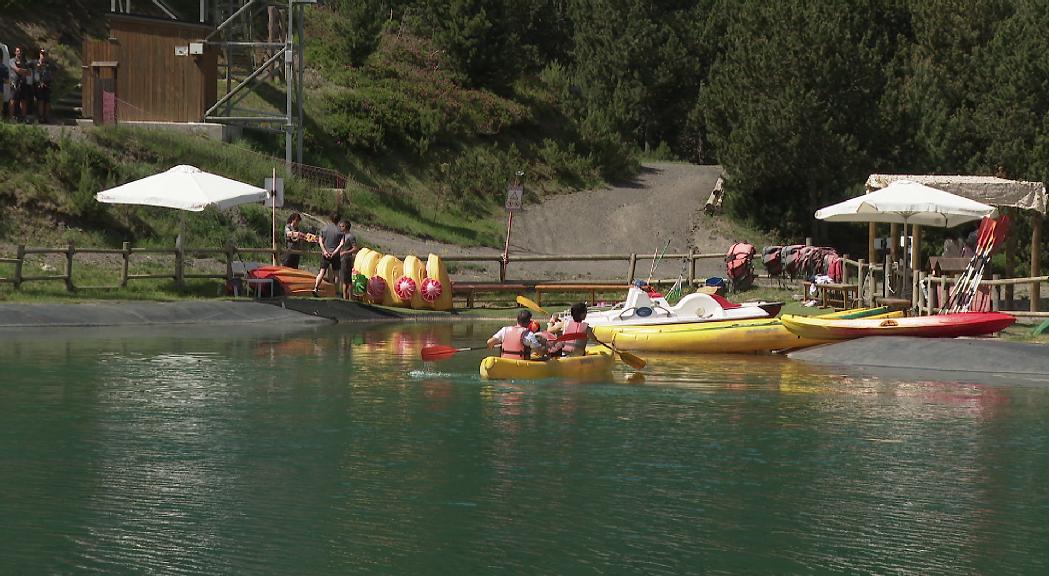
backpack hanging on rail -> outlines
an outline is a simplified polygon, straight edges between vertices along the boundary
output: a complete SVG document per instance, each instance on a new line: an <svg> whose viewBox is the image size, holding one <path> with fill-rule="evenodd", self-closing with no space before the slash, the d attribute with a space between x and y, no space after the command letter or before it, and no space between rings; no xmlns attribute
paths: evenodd
<svg viewBox="0 0 1049 576"><path fill-rule="evenodd" d="M733 291L745 290L751 286L754 280L753 261L756 251L754 246L745 242L736 242L730 247L725 256L727 275Z"/></svg>

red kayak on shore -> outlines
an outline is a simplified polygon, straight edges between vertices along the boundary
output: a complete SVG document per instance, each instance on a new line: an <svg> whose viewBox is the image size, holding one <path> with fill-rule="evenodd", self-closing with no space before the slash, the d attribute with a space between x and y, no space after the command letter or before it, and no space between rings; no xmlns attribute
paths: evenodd
<svg viewBox="0 0 1049 576"><path fill-rule="evenodd" d="M963 336L981 336L1001 331L1016 322L1014 316L997 312L968 312L930 316L878 319L844 319L809 317L793 315L783 315L780 319L787 329L801 337L826 340L840 340L882 335L889 336L905 336L949 338Z"/></svg>

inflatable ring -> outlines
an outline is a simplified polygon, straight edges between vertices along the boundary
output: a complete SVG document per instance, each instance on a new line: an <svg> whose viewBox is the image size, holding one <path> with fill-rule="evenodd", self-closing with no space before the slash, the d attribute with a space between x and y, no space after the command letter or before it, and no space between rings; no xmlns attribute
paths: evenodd
<svg viewBox="0 0 1049 576"><path fill-rule="evenodd" d="M394 291L401 300L409 301L416 292L417 288L416 283L413 279L407 276L403 276L395 282Z"/></svg>
<svg viewBox="0 0 1049 576"><path fill-rule="evenodd" d="M383 298L386 287L386 281L380 276L373 276L367 283L367 295L374 300L381 300Z"/></svg>
<svg viewBox="0 0 1049 576"><path fill-rule="evenodd" d="M431 303L437 300L441 296L443 289L440 282L432 278L427 278L423 280L421 287L421 295L424 300Z"/></svg>

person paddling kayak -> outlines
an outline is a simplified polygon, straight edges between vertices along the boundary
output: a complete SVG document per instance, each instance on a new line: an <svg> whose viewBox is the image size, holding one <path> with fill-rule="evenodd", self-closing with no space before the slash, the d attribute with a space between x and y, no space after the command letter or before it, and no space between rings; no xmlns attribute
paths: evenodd
<svg viewBox="0 0 1049 576"><path fill-rule="evenodd" d="M586 334L589 338L593 338L593 331L585 321L588 309L584 302L579 302L572 305L570 309L571 319L563 323L562 334ZM578 340L568 341L558 343L551 347L551 355L570 356L585 355L587 339L582 339Z"/></svg>
<svg viewBox="0 0 1049 576"><path fill-rule="evenodd" d="M537 338L535 333L530 327L532 320L532 315L530 311L524 310L517 315L517 321L515 325L503 327L487 341L488 348L493 348L497 345L501 345L501 357L529 360L533 350L542 353L545 347Z"/></svg>

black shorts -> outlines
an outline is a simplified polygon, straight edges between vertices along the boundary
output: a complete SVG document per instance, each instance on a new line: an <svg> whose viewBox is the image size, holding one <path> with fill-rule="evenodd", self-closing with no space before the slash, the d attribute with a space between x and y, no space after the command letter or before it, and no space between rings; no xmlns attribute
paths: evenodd
<svg viewBox="0 0 1049 576"><path fill-rule="evenodd" d="M330 258L324 257L322 255L320 270L326 270L330 269L334 272L338 272L340 269L340 261L341 259L339 255L336 255Z"/></svg>
<svg viewBox="0 0 1049 576"><path fill-rule="evenodd" d="M291 268L299 268L300 257L301 255L297 253L286 253L283 258L282 263L283 266Z"/></svg>
<svg viewBox="0 0 1049 576"><path fill-rule="evenodd" d="M352 283L353 258L351 256L347 258L342 258L341 263L340 278L343 283Z"/></svg>
<svg viewBox="0 0 1049 576"><path fill-rule="evenodd" d="M29 101L32 97L32 86L26 83L23 83L16 87L12 86L12 94L11 99L18 101Z"/></svg>
<svg viewBox="0 0 1049 576"><path fill-rule="evenodd" d="M51 90L49 85L43 87L38 85L35 89L35 97L38 102L45 102L49 103L51 98Z"/></svg>

